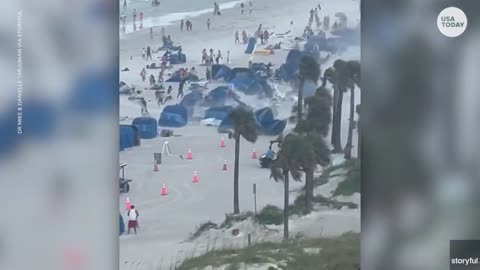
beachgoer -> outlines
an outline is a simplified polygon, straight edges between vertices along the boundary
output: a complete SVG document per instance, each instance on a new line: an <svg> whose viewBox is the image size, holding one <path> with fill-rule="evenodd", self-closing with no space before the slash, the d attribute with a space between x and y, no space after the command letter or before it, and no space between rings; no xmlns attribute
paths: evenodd
<svg viewBox="0 0 480 270"><path fill-rule="evenodd" d="M143 12L140 12L139 15L140 21L143 22Z"/></svg>
<svg viewBox="0 0 480 270"><path fill-rule="evenodd" d="M207 20L207 30L210 30L211 21L210 18Z"/></svg>
<svg viewBox="0 0 480 270"><path fill-rule="evenodd" d="M202 51L202 55L201 64L206 63L207 59L207 53L206 49L203 49Z"/></svg>
<svg viewBox="0 0 480 270"><path fill-rule="evenodd" d="M163 76L164 70L162 67L161 69L158 76L157 82L161 84L165 83L164 82Z"/></svg>
<svg viewBox="0 0 480 270"><path fill-rule="evenodd" d="M236 30L235 35L235 44L236 44L240 43L239 34L238 30Z"/></svg>
<svg viewBox="0 0 480 270"><path fill-rule="evenodd" d="M164 95L162 91L157 90L156 92L155 90L156 101L157 99L157 105L159 106L164 104Z"/></svg>
<svg viewBox="0 0 480 270"><path fill-rule="evenodd" d="M215 8L216 10L215 15L220 16L221 15L220 11L220 7L219 7L218 3L215 2Z"/></svg>
<svg viewBox="0 0 480 270"><path fill-rule="evenodd" d="M161 31L162 35L163 37L165 34L165 29L163 26Z"/></svg>
<svg viewBox="0 0 480 270"><path fill-rule="evenodd" d="M230 51L227 51L227 64L230 64Z"/></svg>
<svg viewBox="0 0 480 270"><path fill-rule="evenodd" d="M127 2L128 1L124 0L123 7L126 8L127 8Z"/></svg>
<svg viewBox="0 0 480 270"><path fill-rule="evenodd" d="M133 228L135 234L137 233L138 221L137 222L138 218L139 215L138 210L135 209L134 205L131 205L130 209L127 213L128 219L129 219L128 226L127 234L130 234L130 230Z"/></svg>
<svg viewBox="0 0 480 270"><path fill-rule="evenodd" d="M241 10L241 15L244 15L244 8L245 6L243 2L240 4Z"/></svg>
<svg viewBox="0 0 480 270"><path fill-rule="evenodd" d="M184 25L184 21L182 18L180 25L181 31L183 31Z"/></svg>
<svg viewBox="0 0 480 270"><path fill-rule="evenodd" d="M145 47L143 48L142 49L142 53L141 51L142 55L142 59L144 59L145 61L146 57L146 51Z"/></svg>
<svg viewBox="0 0 480 270"><path fill-rule="evenodd" d="M134 23L136 21L136 17L137 13L135 8L133 11L133 19Z"/></svg>
<svg viewBox="0 0 480 270"><path fill-rule="evenodd" d="M248 38L245 30L243 30L242 33L242 37L243 43L247 43Z"/></svg>
<svg viewBox="0 0 480 270"><path fill-rule="evenodd" d="M174 88L170 85L167 90L167 95L170 95L172 93L173 89Z"/></svg>
<svg viewBox="0 0 480 270"><path fill-rule="evenodd" d="M153 37L153 29L151 26L150 31L150 38L152 41Z"/></svg>
<svg viewBox="0 0 480 270"><path fill-rule="evenodd" d="M249 14L252 14L253 8L253 4L251 0L249 3Z"/></svg>
<svg viewBox="0 0 480 270"><path fill-rule="evenodd" d="M144 98L141 98L140 102L141 104L141 115L144 116L149 116L149 113L147 108L147 104Z"/></svg>
<svg viewBox="0 0 480 270"><path fill-rule="evenodd" d="M151 74L149 80L150 85L151 87L155 85L155 78L153 74Z"/></svg>
<svg viewBox="0 0 480 270"><path fill-rule="evenodd" d="M177 99L182 98L183 98L184 95L183 90L185 82L186 81L182 80L179 85L178 93L177 98Z"/></svg>
<svg viewBox="0 0 480 270"><path fill-rule="evenodd" d="M145 81L146 77L146 70L147 69L143 68L140 74L140 75L142 79L142 81Z"/></svg>
<svg viewBox="0 0 480 270"><path fill-rule="evenodd" d="M221 54L221 52L219 49L218 51L215 61L216 59L216 64L219 64L219 60L222 59L223 61L223 58Z"/></svg>
<svg viewBox="0 0 480 270"><path fill-rule="evenodd" d="M211 72L209 67L207 67L206 70L206 77L207 81L210 81L211 79Z"/></svg>
<svg viewBox="0 0 480 270"><path fill-rule="evenodd" d="M262 46L264 43L264 32L259 29L259 33L258 34L261 41Z"/></svg>
<svg viewBox="0 0 480 270"><path fill-rule="evenodd" d="M150 60L154 60L152 59L151 50L150 46L147 46L146 53L147 57L146 55L146 59L147 61L150 57Z"/></svg>
<svg viewBox="0 0 480 270"><path fill-rule="evenodd" d="M263 35L264 37L265 44L268 44L268 42L270 35L269 37L269 32L266 30L265 30Z"/></svg>
<svg viewBox="0 0 480 270"><path fill-rule="evenodd" d="M213 49L210 49L209 62L211 65L213 63L214 59L215 58Z"/></svg>

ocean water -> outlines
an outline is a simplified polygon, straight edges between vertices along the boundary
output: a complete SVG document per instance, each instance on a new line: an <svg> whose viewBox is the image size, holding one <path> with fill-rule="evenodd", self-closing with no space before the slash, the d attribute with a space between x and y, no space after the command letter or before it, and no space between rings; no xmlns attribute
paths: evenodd
<svg viewBox="0 0 480 270"><path fill-rule="evenodd" d="M120 0L120 13L127 15L127 21L123 34L127 34L135 31L132 19L132 10L136 9L138 14L140 11L144 12L143 29L147 29L153 27L169 25L176 21L183 19L190 18L213 12L213 6L214 2L218 3L221 9L229 9L238 5L242 2L249 2L245 0L194 0L160 0L160 7L151 7L151 0L127 0L127 8L123 9L123 0ZM137 22L136 29L140 26L138 20Z"/></svg>

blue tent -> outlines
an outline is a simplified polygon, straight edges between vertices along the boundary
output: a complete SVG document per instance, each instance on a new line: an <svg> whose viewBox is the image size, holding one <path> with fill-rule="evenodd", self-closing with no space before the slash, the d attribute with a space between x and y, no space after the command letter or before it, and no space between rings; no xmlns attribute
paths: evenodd
<svg viewBox="0 0 480 270"><path fill-rule="evenodd" d="M234 94L230 88L225 86L220 86L210 91L205 98L204 103L205 106L211 107L215 107L224 106L226 102L229 98L234 98Z"/></svg>
<svg viewBox="0 0 480 270"><path fill-rule="evenodd" d="M273 122L268 125L266 125L259 127L259 133L266 135L272 136L276 136L282 134L286 126L287 122L286 120L274 120Z"/></svg>
<svg viewBox="0 0 480 270"><path fill-rule="evenodd" d="M119 75L117 69L102 72L90 71L79 78L74 84L71 95L68 100L67 111L72 111L87 114L95 114L100 112L105 113L112 113L118 110L118 105L119 94L118 87Z"/></svg>
<svg viewBox="0 0 480 270"><path fill-rule="evenodd" d="M255 113L255 117L257 124L262 125L268 125L272 123L273 123L274 119L273 113L271 108L269 107L267 107L256 111Z"/></svg>
<svg viewBox="0 0 480 270"><path fill-rule="evenodd" d="M252 54L255 48L256 40L256 39L252 37L248 39L247 43L247 47L245 51L245 54Z"/></svg>
<svg viewBox="0 0 480 270"><path fill-rule="evenodd" d="M257 126L259 133L266 135L278 135L282 133L286 126L287 122L286 120L275 120L271 108L268 107L255 111L255 117L257 124Z"/></svg>
<svg viewBox="0 0 480 270"><path fill-rule="evenodd" d="M124 149L132 147L137 146L140 144L140 138L139 136L137 127L136 127L132 125L120 125L120 151L124 150Z"/></svg>
<svg viewBox="0 0 480 270"><path fill-rule="evenodd" d="M165 81L168 82L181 82L181 79L180 74L177 70L170 78Z"/></svg>
<svg viewBox="0 0 480 270"><path fill-rule="evenodd" d="M233 108L232 106L223 106L219 107L214 107L207 109L207 111L205 113L204 119L213 118L220 120L223 120L228 117Z"/></svg>
<svg viewBox="0 0 480 270"><path fill-rule="evenodd" d="M160 116L160 118L158 122L159 126L168 127L182 127L186 125L188 121L188 114L187 109L183 106L179 104L175 105L172 105L165 107Z"/></svg>
<svg viewBox="0 0 480 270"><path fill-rule="evenodd" d="M138 130L139 137L142 139L151 139L157 137L158 133L157 125L157 121L154 118L150 117L137 117L132 121L132 125L134 125Z"/></svg>
<svg viewBox="0 0 480 270"><path fill-rule="evenodd" d="M193 107L198 103L202 101L203 97L203 95L201 91L197 90L194 90L189 93L190 94L185 95L180 103L182 105L187 108L192 107Z"/></svg>
<svg viewBox="0 0 480 270"><path fill-rule="evenodd" d="M230 118L228 114L222 121L217 129L219 133L228 133L228 131L233 129L233 123Z"/></svg>
<svg viewBox="0 0 480 270"><path fill-rule="evenodd" d="M236 87L234 88L248 95L262 95L266 96L271 97L273 93L272 89L266 80L259 77L255 75L253 71L247 68L233 68L232 71L232 78L228 81Z"/></svg>
<svg viewBox="0 0 480 270"><path fill-rule="evenodd" d="M216 64L212 65L212 79L214 80L218 80L222 79L226 81L228 81L230 78L232 74L231 75L231 70L228 66L219 64Z"/></svg>

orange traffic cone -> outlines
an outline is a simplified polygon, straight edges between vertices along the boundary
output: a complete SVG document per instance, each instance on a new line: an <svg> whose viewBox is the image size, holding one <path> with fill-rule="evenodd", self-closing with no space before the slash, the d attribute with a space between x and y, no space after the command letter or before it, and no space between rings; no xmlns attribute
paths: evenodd
<svg viewBox="0 0 480 270"><path fill-rule="evenodd" d="M154 166L153 171L156 172L158 171L158 166L156 160L154 160Z"/></svg>
<svg viewBox="0 0 480 270"><path fill-rule="evenodd" d="M166 196L168 193L167 194L167 189L165 184L162 185L161 194L162 196Z"/></svg>
<svg viewBox="0 0 480 270"><path fill-rule="evenodd" d="M221 138L220 145L220 147L223 147L221 148L225 147L225 140L223 135Z"/></svg>
<svg viewBox="0 0 480 270"><path fill-rule="evenodd" d="M252 152L252 159L257 159L257 156L255 148L254 148Z"/></svg>
<svg viewBox="0 0 480 270"><path fill-rule="evenodd" d="M223 166L222 170L225 171L227 170L227 161L225 160L224 159Z"/></svg>
<svg viewBox="0 0 480 270"><path fill-rule="evenodd" d="M197 172L195 171L193 172L192 181L194 183L198 183L199 181L197 174Z"/></svg>
<svg viewBox="0 0 480 270"><path fill-rule="evenodd" d="M126 210L130 210L131 208L131 203L128 197L127 196L125 204L125 208Z"/></svg>
<svg viewBox="0 0 480 270"><path fill-rule="evenodd" d="M190 160L193 158L191 149L189 147L187 154L187 159Z"/></svg>

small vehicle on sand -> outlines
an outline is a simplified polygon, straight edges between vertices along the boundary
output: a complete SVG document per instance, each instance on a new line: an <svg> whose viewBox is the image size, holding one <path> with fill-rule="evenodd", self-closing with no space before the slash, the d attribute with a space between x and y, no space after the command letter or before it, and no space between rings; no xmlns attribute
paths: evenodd
<svg viewBox="0 0 480 270"><path fill-rule="evenodd" d="M121 176L119 178L119 183L120 193L128 193L130 189L130 187L129 183L133 181L132 179L125 179L125 168L127 165L126 163L120 165L121 172Z"/></svg>

